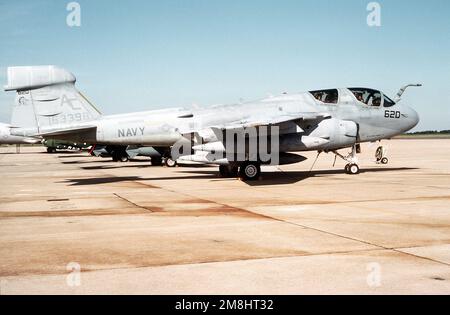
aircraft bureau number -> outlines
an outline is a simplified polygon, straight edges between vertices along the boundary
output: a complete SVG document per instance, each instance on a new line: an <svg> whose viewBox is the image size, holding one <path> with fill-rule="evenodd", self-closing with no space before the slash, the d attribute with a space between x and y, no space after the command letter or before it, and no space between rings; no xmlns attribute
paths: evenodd
<svg viewBox="0 0 450 315"><path fill-rule="evenodd" d="M68 123L86 121L91 119L91 115L86 112L82 112L84 113L64 114L60 114L56 116L50 117L49 118L49 124L52 125Z"/></svg>
<svg viewBox="0 0 450 315"><path fill-rule="evenodd" d="M392 118L399 119L401 116L401 112L399 111L391 111L387 110L386 112L385 110L385 114L384 117L387 118Z"/></svg>

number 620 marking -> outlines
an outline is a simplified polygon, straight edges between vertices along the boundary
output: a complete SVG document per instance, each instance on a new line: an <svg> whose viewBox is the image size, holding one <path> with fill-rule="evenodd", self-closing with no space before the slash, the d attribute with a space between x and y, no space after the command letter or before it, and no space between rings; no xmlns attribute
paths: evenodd
<svg viewBox="0 0 450 315"><path fill-rule="evenodd" d="M401 116L401 112L399 111L392 111L386 110L385 113L384 117L387 118L399 119Z"/></svg>

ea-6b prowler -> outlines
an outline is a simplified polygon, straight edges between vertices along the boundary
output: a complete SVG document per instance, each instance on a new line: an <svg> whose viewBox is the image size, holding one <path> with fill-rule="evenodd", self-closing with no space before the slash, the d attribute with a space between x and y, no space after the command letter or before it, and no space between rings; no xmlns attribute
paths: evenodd
<svg viewBox="0 0 450 315"><path fill-rule="evenodd" d="M348 162L345 168L348 174L357 174L359 170L357 155L359 143L388 139L412 129L419 121L418 113L401 101L402 94L409 85L402 88L394 100L375 89L357 87L319 90L289 95L285 94L250 102L189 110L178 108L108 116L102 116L95 108L75 87L75 77L70 72L54 66L8 67L8 84L4 90L17 90L13 121L15 128L10 132L22 136L38 136L82 142L112 145L133 145L159 147L169 147L188 141L192 148L179 159L219 165L222 176L239 176L249 181L260 176L260 165L265 163L258 154L250 156L248 148L252 142L260 142L260 129L277 127L277 163L282 164L297 163L305 158L287 153L307 151L332 152ZM237 137L242 136L246 145L242 152L229 152L231 139L224 136L231 131L236 131ZM341 155L338 150L351 147L351 153L347 156ZM255 127L257 132L250 135L247 130ZM234 159L229 156L239 157Z"/></svg>

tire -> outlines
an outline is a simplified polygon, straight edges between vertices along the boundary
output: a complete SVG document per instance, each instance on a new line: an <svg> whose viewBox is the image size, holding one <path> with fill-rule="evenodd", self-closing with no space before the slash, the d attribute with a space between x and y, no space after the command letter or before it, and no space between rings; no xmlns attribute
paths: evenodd
<svg viewBox="0 0 450 315"><path fill-rule="evenodd" d="M151 158L151 165L154 166L161 166L163 163L162 158Z"/></svg>
<svg viewBox="0 0 450 315"><path fill-rule="evenodd" d="M348 167L348 173L352 175L354 175L359 174L360 170L358 165L356 164L350 164Z"/></svg>
<svg viewBox="0 0 450 315"><path fill-rule="evenodd" d="M166 158L165 161L165 165L168 167L173 168L171 167L176 167L177 165L177 161L174 160L170 158Z"/></svg>
<svg viewBox="0 0 450 315"><path fill-rule="evenodd" d="M50 147L47 148L47 153L56 153L56 148Z"/></svg>
<svg viewBox="0 0 450 315"><path fill-rule="evenodd" d="M379 161L382 159L383 153L383 146L382 148L381 146L377 148L375 155L376 160Z"/></svg>
<svg viewBox="0 0 450 315"><path fill-rule="evenodd" d="M239 171L238 167L233 167L222 165L220 166L219 167L219 172L221 177L226 178L230 178L237 177L239 172Z"/></svg>
<svg viewBox="0 0 450 315"><path fill-rule="evenodd" d="M239 176L239 167L235 166L231 168L230 171L230 177L234 177L235 178Z"/></svg>
<svg viewBox="0 0 450 315"><path fill-rule="evenodd" d="M222 178L228 178L229 176L229 170L228 166L222 165L220 165L219 168L219 173Z"/></svg>
<svg viewBox="0 0 450 315"><path fill-rule="evenodd" d="M349 165L351 164L346 164L344 170L345 168L345 171L348 175L349 173Z"/></svg>
<svg viewBox="0 0 450 315"><path fill-rule="evenodd" d="M385 157L381 159L381 164L387 165L389 161L388 158Z"/></svg>
<svg viewBox="0 0 450 315"><path fill-rule="evenodd" d="M260 164L255 162L248 162L243 164L242 164L239 169L239 174L242 180L247 181L251 181L259 179L261 172Z"/></svg>
<svg viewBox="0 0 450 315"><path fill-rule="evenodd" d="M119 158L120 162L128 162L129 160L128 156L122 156Z"/></svg>

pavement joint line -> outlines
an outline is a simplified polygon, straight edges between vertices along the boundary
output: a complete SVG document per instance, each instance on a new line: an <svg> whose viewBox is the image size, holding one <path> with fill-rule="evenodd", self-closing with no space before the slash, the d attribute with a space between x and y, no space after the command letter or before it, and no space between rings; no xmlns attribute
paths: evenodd
<svg viewBox="0 0 450 315"><path fill-rule="evenodd" d="M120 199L126 202L131 204L136 207L137 207L146 211L152 212L153 213L154 211L146 207L141 206L120 195L116 193L113 193L113 195L114 195Z"/></svg>
<svg viewBox="0 0 450 315"><path fill-rule="evenodd" d="M450 199L450 195L446 196L424 196L413 198L409 198L387 199L375 199L353 200L331 201L314 202L314 201L302 203L292 204L295 205L301 206L310 205L319 205L340 204L347 204L364 203L373 202L373 203L389 201L408 201L415 200L415 202L420 201L425 201L434 199L437 200L443 199L445 200ZM271 206L277 206L277 204L275 204Z"/></svg>
<svg viewBox="0 0 450 315"><path fill-rule="evenodd" d="M450 263L449 263L435 259L432 258L419 255L406 252L405 252L398 248L392 248L392 251L399 253L417 258L427 260L436 263L448 266L449 267L450 267ZM418 246L416 247L407 247L410 248L419 248L424 246Z"/></svg>
<svg viewBox="0 0 450 315"><path fill-rule="evenodd" d="M153 265L145 266L123 267L117 267L100 269L88 270L83 270L83 273L88 273L109 271L124 270L132 270L152 268L164 268L186 266L194 266L212 264L225 263L249 262L253 261L274 260L286 259L295 258L302 258L324 256L331 255L352 254L369 252L384 251L384 249L378 248L374 248L370 249L361 249L349 250L335 251L294 255L276 256L272 256L256 258L244 258L225 260L219 260L205 261L169 264ZM60 275L66 273L49 273L47 274L28 274L9 276L0 276L0 279L10 279L18 277L19 278L24 276L33 277L38 277Z"/></svg>
<svg viewBox="0 0 450 315"><path fill-rule="evenodd" d="M362 243L373 246L378 247L379 249L397 252L398 253L409 256L430 261L450 267L450 263L448 263L430 258L418 255L405 252L402 251L395 247L388 247L381 245L362 240L339 234L319 229L296 223L283 220L274 218L276 220L282 221L286 223L296 225L304 228L313 230L331 235L338 237L347 239Z"/></svg>
<svg viewBox="0 0 450 315"><path fill-rule="evenodd" d="M382 251L392 251L417 258L422 259L449 266L447 263L416 255L403 252L394 248L384 248L381 246L376 246L379 248L348 250L306 254L300 255L274 256L271 257L249 258L225 260L209 261L188 263L170 264L162 265L144 266L126 267L110 268L91 270L84 270L84 273L102 272L120 270L134 270L152 268L176 267L181 266L193 266L210 264L244 262L255 261L259 261L271 259L275 260L276 259L302 258L332 255L360 253ZM60 275L57 273L51 273L47 274L29 274L24 276L35 277L42 277L56 275ZM0 279L11 279L17 277L22 277L25 275L16 275L14 276L0 276ZM411 249L416 247L407 247Z"/></svg>

